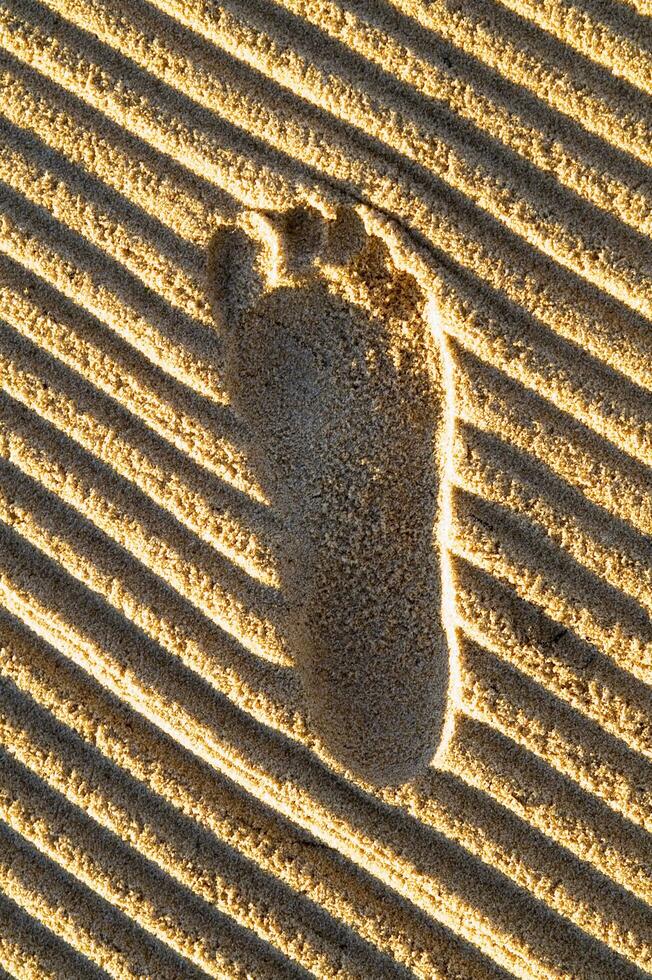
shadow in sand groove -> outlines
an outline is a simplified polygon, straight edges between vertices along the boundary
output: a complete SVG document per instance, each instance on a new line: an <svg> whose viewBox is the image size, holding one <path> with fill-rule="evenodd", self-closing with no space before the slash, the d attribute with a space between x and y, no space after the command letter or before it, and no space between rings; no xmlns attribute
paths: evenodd
<svg viewBox="0 0 652 980"><path fill-rule="evenodd" d="M330 752L356 774L377 784L408 780L432 760L442 736L448 700L448 654L442 623L438 534L440 437L444 408L439 353L423 314L424 294L412 276L396 269L382 240L367 233L353 210L328 221L309 209L295 209L281 215L250 213L241 228L223 229L213 243L211 273L216 313L226 346L225 382L235 408L248 425L250 461L285 526L276 551L282 590L288 606L288 635L316 731Z"/></svg>

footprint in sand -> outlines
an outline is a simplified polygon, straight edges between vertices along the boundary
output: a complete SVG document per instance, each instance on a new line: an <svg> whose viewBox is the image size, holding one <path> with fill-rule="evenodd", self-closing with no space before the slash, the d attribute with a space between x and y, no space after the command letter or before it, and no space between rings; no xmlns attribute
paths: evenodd
<svg viewBox="0 0 652 980"><path fill-rule="evenodd" d="M368 233L353 210L330 222L308 208L281 214L249 213L243 227L220 232L213 248L213 272L216 309L226 344L226 382L235 411L244 419L249 435L248 455L262 485L285 528L277 557L281 586L290 611L289 637L314 730L330 753L356 775L378 784L394 784L412 778L431 761L440 741L446 713L449 678L448 650L441 622L440 566L437 539L443 397L437 346L424 319L424 295L413 277L396 269L382 240Z"/></svg>

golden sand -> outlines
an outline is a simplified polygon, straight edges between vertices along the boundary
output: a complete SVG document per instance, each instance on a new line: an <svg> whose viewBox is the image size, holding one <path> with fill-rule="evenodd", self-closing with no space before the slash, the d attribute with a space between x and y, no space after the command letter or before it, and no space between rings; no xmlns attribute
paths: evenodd
<svg viewBox="0 0 652 980"><path fill-rule="evenodd" d="M652 8L646 0L118 0L0 0L0 978L188 977L617 980L652 975L652 101Z"/></svg>

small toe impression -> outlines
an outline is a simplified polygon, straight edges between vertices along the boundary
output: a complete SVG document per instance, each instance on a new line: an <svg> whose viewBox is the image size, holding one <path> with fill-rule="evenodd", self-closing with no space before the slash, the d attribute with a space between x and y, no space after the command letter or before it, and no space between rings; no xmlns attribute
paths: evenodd
<svg viewBox="0 0 652 980"><path fill-rule="evenodd" d="M313 265L318 255L323 251L327 239L326 221L315 209L297 207L283 214L277 221L277 230L283 266L290 275L295 274L299 275Z"/></svg>
<svg viewBox="0 0 652 980"><path fill-rule="evenodd" d="M295 284L312 274L316 259L324 251L328 235L325 218L315 209L298 207L285 212L251 212L248 217L248 223L262 247L263 263L266 270L268 285Z"/></svg>
<svg viewBox="0 0 652 980"><path fill-rule="evenodd" d="M339 266L344 266L351 262L363 249L367 235L362 219L351 208L341 208L335 219L327 223L327 240L322 255L325 262L330 265Z"/></svg>
<svg viewBox="0 0 652 980"><path fill-rule="evenodd" d="M432 761L441 740L448 709L449 654L441 617L440 557L438 533L444 396L435 337L424 315L424 294L412 276L396 269L382 240L366 233L358 216L350 210L330 222L306 209L296 209L283 216L249 220L249 235L233 232L217 242L222 254L212 265L223 281L214 290L226 329L226 381L234 405L249 431L249 460L285 527L277 554L280 582L290 613L289 635L305 695L310 722L326 753L360 779L380 785L399 784L415 776ZM312 269L310 276L295 279L275 275L280 264L285 269ZM270 259L269 227L282 262Z"/></svg>

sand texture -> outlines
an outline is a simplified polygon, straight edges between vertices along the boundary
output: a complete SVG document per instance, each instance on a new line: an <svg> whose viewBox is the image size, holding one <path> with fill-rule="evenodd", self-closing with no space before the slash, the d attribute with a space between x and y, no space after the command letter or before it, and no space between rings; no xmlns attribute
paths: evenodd
<svg viewBox="0 0 652 980"><path fill-rule="evenodd" d="M628 980L652 974L652 5L636 0L0 0L0 978L322 978L326 980Z"/></svg>

